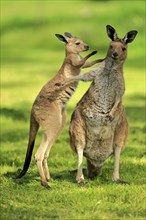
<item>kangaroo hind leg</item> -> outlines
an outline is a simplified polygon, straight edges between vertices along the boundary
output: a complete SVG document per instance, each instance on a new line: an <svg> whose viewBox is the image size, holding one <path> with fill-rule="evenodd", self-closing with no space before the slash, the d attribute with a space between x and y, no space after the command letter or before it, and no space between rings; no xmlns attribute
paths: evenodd
<svg viewBox="0 0 146 220"><path fill-rule="evenodd" d="M55 127L55 123L54 121L54 126L48 135L50 137L47 148L45 148L45 150L43 162L43 168L45 176L47 181L51 181L49 180L51 179L49 170L47 162L51 148L54 142L62 131L65 125L66 121L66 113L65 110L62 114L61 120L59 120L58 119L58 124L57 122ZM59 123L60 121L62 122L60 123Z"/></svg>
<svg viewBox="0 0 146 220"><path fill-rule="evenodd" d="M70 135L70 145L74 152L75 151L77 153L78 157L78 166L76 180L78 184L83 185L84 183L83 166L83 154L85 146L85 136L84 125L84 121L83 121L79 111L75 111L72 115L69 131Z"/></svg>
<svg viewBox="0 0 146 220"><path fill-rule="evenodd" d="M119 175L119 171L120 157L121 151L124 147L128 134L128 124L125 114L124 109L123 109L120 116L120 121L116 127L114 139L114 168L112 180L118 183L121 183L126 184L127 182L120 179Z"/></svg>
<svg viewBox="0 0 146 220"><path fill-rule="evenodd" d="M44 154L43 162L42 162L44 174L45 174L46 180L48 183L51 179L51 178L48 166L47 161L50 151L54 141L50 141L48 145Z"/></svg>
<svg viewBox="0 0 146 220"><path fill-rule="evenodd" d="M35 155L35 158L37 165L41 180L41 185L47 188L49 188L46 178L44 171L43 166L44 155L47 148L49 144L49 139L45 133L42 139L42 141Z"/></svg>
<svg viewBox="0 0 146 220"><path fill-rule="evenodd" d="M83 185L84 183L83 166L82 168L83 160L83 148L79 147L77 148L78 160L78 168L77 173L76 180L78 184Z"/></svg>

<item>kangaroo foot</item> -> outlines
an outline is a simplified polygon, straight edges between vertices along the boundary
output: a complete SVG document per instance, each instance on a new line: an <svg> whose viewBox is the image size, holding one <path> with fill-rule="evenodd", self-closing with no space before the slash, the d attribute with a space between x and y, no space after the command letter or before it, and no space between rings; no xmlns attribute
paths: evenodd
<svg viewBox="0 0 146 220"><path fill-rule="evenodd" d="M118 184L126 184L124 185L129 184L128 182L120 179L119 179L113 181Z"/></svg>
<svg viewBox="0 0 146 220"><path fill-rule="evenodd" d="M41 181L41 185L44 187L49 190L50 189L52 188L48 185L48 183L44 181Z"/></svg>
<svg viewBox="0 0 146 220"><path fill-rule="evenodd" d="M77 180L77 183L81 186L85 185L85 180L81 178L82 179Z"/></svg>
<svg viewBox="0 0 146 220"><path fill-rule="evenodd" d="M47 182L50 182L51 180L51 178L46 178Z"/></svg>

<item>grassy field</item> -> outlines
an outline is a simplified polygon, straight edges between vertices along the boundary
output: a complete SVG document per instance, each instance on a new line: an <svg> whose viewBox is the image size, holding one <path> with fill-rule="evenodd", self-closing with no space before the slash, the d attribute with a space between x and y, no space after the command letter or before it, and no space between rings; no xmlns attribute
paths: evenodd
<svg viewBox="0 0 146 220"><path fill-rule="evenodd" d="M145 183L145 177L146 163L144 155L146 151L145 146L145 79L144 75L145 71L145 1L96 1L7 1L1 0L1 118L1 149L0 175L1 181L0 196L1 204L0 219L5 220L9 219L14 220L68 219L79 220L110 220L121 219L144 220L146 216ZM67 123L64 130L52 148L48 163L51 171L52 181L50 182L51 190L47 190L40 186L39 177L34 158L34 155L41 140L41 129L38 134L31 164L28 172L26 176L18 181L11 178L22 167L25 156L28 137L29 117L31 106L36 96L40 89L57 71L61 65L64 57L64 46L54 35L58 33L62 34L66 31L78 36L90 45L90 51L98 49L97 59L105 56L109 41L105 31L105 26L109 24L115 27L121 38L130 30L135 29L139 32L134 42L129 45L128 57L124 67L126 86L126 91L123 100L125 106L130 128L128 140L125 149L122 154L120 172L122 178L130 183L129 185L117 185L111 181L111 177L113 169L113 157L109 158L106 162L101 176L93 181L86 178L86 185L82 187L78 186L75 181L75 175L68 172L77 168L77 158L72 152L69 146L69 141L68 128L71 114L77 102L89 86L89 83L80 83L76 92L70 101L67 108L68 116ZM86 166L86 160L83 165Z"/></svg>

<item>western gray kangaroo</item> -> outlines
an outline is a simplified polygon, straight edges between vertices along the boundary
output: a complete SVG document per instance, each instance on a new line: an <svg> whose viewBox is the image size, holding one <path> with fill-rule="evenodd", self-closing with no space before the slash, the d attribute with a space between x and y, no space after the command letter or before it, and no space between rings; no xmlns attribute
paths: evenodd
<svg viewBox="0 0 146 220"><path fill-rule="evenodd" d="M73 150L77 152L78 156L78 168L76 180L80 184L84 184L84 177L82 169L83 155L87 158L87 175L89 178L93 178L101 174L102 168L105 160L112 154L114 154L114 168L112 180L118 183L127 183L119 178L119 164L121 151L124 147L128 132L128 124L125 113L124 107L122 104L122 97L124 94L125 86L123 74L123 65L127 56L127 44L132 42L137 35L137 31L134 30L127 33L123 39L119 39L115 29L108 24L106 27L108 37L112 40L109 46L106 58L101 65L80 76L74 76L67 79L64 86L69 82L82 80L83 81L93 81L89 89L81 99L77 105L71 119L69 133L70 131L70 143Z"/></svg>
<svg viewBox="0 0 146 220"><path fill-rule="evenodd" d="M50 175L47 163L47 158L48 158L51 147L58 136L61 132L65 124L66 120L66 113L65 111L66 105L76 88L78 83L76 82L71 83L62 89L56 85L61 81L63 81L67 78L71 76L77 76L80 72L80 68L90 67L96 63L100 62L102 60L97 60L89 62L86 62L86 60L98 51L94 51L83 58L80 57L79 53L88 50L90 47L77 37L73 37L70 33L66 32L65 36L58 34L56 36L59 40L65 43L65 49L66 55L63 63L61 67L56 76L46 83L41 90L36 98L32 107L30 118L30 127L28 147L24 164L23 169L19 175L15 178L20 178L25 175L28 169L30 163L35 140L39 126L41 126L43 131L43 136L42 141L35 155L35 159L37 164L39 173L41 178L41 183L44 187L49 188L47 181L51 180L50 179Z"/></svg>

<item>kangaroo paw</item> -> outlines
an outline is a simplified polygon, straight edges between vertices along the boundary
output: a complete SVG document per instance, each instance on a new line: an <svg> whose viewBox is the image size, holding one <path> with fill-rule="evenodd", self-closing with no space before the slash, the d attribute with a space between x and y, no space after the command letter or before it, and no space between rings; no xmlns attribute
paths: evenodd
<svg viewBox="0 0 146 220"><path fill-rule="evenodd" d="M51 178L46 178L47 182L50 182L51 180Z"/></svg>
<svg viewBox="0 0 146 220"><path fill-rule="evenodd" d="M114 119L114 115L110 114L109 113L108 117L110 121L113 121Z"/></svg>
<svg viewBox="0 0 146 220"><path fill-rule="evenodd" d="M49 183L42 181L41 180L41 185L47 189L48 189L48 190L52 188L47 184Z"/></svg>
<svg viewBox="0 0 146 220"><path fill-rule="evenodd" d="M126 184L124 185L130 184L128 182L120 179L118 179L114 181L115 183L120 184Z"/></svg>
<svg viewBox="0 0 146 220"><path fill-rule="evenodd" d="M105 59L100 59L96 60L96 63L102 62L106 59L104 58Z"/></svg>
<svg viewBox="0 0 146 220"><path fill-rule="evenodd" d="M91 52L90 56L91 54L91 56L96 54L98 51L97 50L92 52Z"/></svg>
<svg viewBox="0 0 146 220"><path fill-rule="evenodd" d="M80 179L76 181L78 182L77 183L81 186L85 185L85 183L84 179Z"/></svg>

